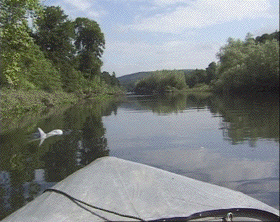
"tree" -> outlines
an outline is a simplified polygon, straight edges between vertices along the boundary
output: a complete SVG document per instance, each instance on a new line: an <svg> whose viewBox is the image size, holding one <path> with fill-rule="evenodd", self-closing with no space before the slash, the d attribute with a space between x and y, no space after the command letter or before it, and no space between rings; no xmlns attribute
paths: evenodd
<svg viewBox="0 0 280 222"><path fill-rule="evenodd" d="M37 88L49 90L60 87L60 79L58 74L48 59L46 59L41 51L35 44L30 34L30 30L27 19L29 17L36 19L35 15L40 15L41 11L41 7L38 0L2 0L0 8L1 16L0 23L1 21L1 60L2 70L1 85L8 85L9 87L24 88L32 89Z"/></svg>
<svg viewBox="0 0 280 222"><path fill-rule="evenodd" d="M76 32L75 44L78 56L79 65L78 68L81 71L85 73L85 77L92 79L94 75L100 75L100 69L102 65L101 57L103 53L105 46L105 42L104 35L101 30L97 22L94 21L87 18L76 18L75 23L75 34Z"/></svg>
<svg viewBox="0 0 280 222"><path fill-rule="evenodd" d="M197 69L191 72L191 73L186 75L186 84L191 88L195 86L196 84L203 83L206 81L206 71L202 69Z"/></svg>
<svg viewBox="0 0 280 222"><path fill-rule="evenodd" d="M257 36L256 38L256 42L264 43L268 40L270 40L274 39L278 41L279 41L279 37L280 31L275 31L274 33L268 34L267 33L262 35L263 36Z"/></svg>
<svg viewBox="0 0 280 222"><path fill-rule="evenodd" d="M216 72L217 66L215 62L211 62L206 69L206 76L205 83L208 84L213 80L216 78Z"/></svg>
<svg viewBox="0 0 280 222"><path fill-rule="evenodd" d="M186 83L185 76L183 71L172 70L163 70L161 71L157 71L155 72L150 76L137 82L136 85L135 90L133 90L137 93L142 94L164 93L167 90L172 90L176 89L177 90L181 90L185 88L186 87Z"/></svg>
<svg viewBox="0 0 280 222"><path fill-rule="evenodd" d="M52 7L44 7L42 15L38 18L37 23L37 29L32 35L34 38L36 43L39 45L46 56L48 58L52 61L56 68L59 72L61 78L62 84L63 89L69 92L77 90L80 86L81 73L75 70L75 50L73 42L75 37L74 27L74 23L68 19L68 16L64 14L63 10L59 7L50 6Z"/></svg>
<svg viewBox="0 0 280 222"><path fill-rule="evenodd" d="M111 78L111 85L114 86L120 86L120 83L116 76L115 72L113 72Z"/></svg>
<svg viewBox="0 0 280 222"><path fill-rule="evenodd" d="M52 7L44 7L43 15L38 18L37 23L38 29L33 35L35 41L41 48L44 52L46 56L50 59L56 64L62 62L69 62L74 56L74 47L72 43L74 39L74 24L69 20L67 15L65 15L62 9L59 7L50 6Z"/></svg>
<svg viewBox="0 0 280 222"><path fill-rule="evenodd" d="M101 76L103 80L107 85L111 85L112 84L111 80L111 76L110 76L109 72L104 71L104 73L103 71Z"/></svg>
<svg viewBox="0 0 280 222"><path fill-rule="evenodd" d="M265 41L265 43L259 43L250 37L246 37L245 41L230 39L228 40L228 44L221 48L218 56L220 60L220 64L218 70L218 79L215 84L216 90L221 91L271 91L279 91L279 45L278 41L274 39Z"/></svg>
<svg viewBox="0 0 280 222"><path fill-rule="evenodd" d="M26 17L29 11L39 12L40 10L39 0L1 0L0 9L0 13L1 53L1 62L3 75L1 78L1 85L6 84L12 86L16 86L20 85L20 80L22 73L22 68L20 64L22 56L22 52L31 48L33 43L32 39L29 35L28 30L28 23Z"/></svg>

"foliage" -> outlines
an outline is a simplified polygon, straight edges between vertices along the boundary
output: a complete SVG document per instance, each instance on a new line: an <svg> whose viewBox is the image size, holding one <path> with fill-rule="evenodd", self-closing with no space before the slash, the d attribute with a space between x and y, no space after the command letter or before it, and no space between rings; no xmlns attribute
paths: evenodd
<svg viewBox="0 0 280 222"><path fill-rule="evenodd" d="M161 71L157 71L148 77L137 82L135 89L135 92L141 94L146 94L163 93L170 90L181 90L185 88L186 88L185 76L183 71L179 71L175 70L172 71L168 70L163 70Z"/></svg>
<svg viewBox="0 0 280 222"><path fill-rule="evenodd" d="M29 10L33 10L39 12L40 7L38 1L18 1L4 0L1 9L1 13L3 13L1 17L1 45L2 49L1 52L2 68L3 74L1 78L1 85L7 85L11 87L20 88L35 89L37 88L49 90L60 88L60 81L58 73L49 61L44 56L37 45L35 45L33 39L30 37L28 24L26 16Z"/></svg>
<svg viewBox="0 0 280 222"><path fill-rule="evenodd" d="M119 83L114 73L109 78L102 76L100 71L102 64L101 58L105 45L104 35L99 26L95 21L85 18L78 18L74 21L69 20L68 17L60 7L41 7L39 0L3 0L1 3L1 66L1 86L5 86L9 88L26 89L41 89L51 91L63 88L67 92L84 92L99 93L120 91L114 87L119 87ZM32 18L32 29L27 21Z"/></svg>
<svg viewBox="0 0 280 222"><path fill-rule="evenodd" d="M205 82L206 84L210 84L211 81L217 78L217 64L215 62L211 62L206 69L206 77Z"/></svg>
<svg viewBox="0 0 280 222"><path fill-rule="evenodd" d="M43 16L39 18L37 22L38 26L38 30L33 35L39 45L47 57L52 60L60 74L63 88L65 91L70 92L76 91L84 87L89 87L84 78L90 77L91 73L95 73L99 71L102 64L100 57L102 53L98 45L98 41L95 36L103 35L97 23L91 20L84 18L77 18L75 22L70 21L61 8L51 6L53 7L45 7ZM92 82L91 86L94 86L94 81L91 77ZM95 54L99 57L94 56Z"/></svg>
<svg viewBox="0 0 280 222"><path fill-rule="evenodd" d="M47 90L56 90L61 88L61 83L60 76L56 69L52 66L52 64L49 60L45 58L42 51L41 52L39 48L37 45L33 45L33 47L25 53L23 58L22 59L23 66L22 69L24 75L26 79L29 84L35 86L30 88L31 89L35 89L35 88ZM25 88L29 88L28 86L23 84L22 86Z"/></svg>
<svg viewBox="0 0 280 222"><path fill-rule="evenodd" d="M81 72L85 73L85 78L90 78L92 79L94 75L100 75L100 69L102 65L101 57L103 53L103 49L105 48L105 42L104 35L101 30L98 24L94 21L87 18L76 18L75 23L75 35L76 33L75 42L75 46L77 51L78 57L78 64L79 62L78 68Z"/></svg>
<svg viewBox="0 0 280 222"><path fill-rule="evenodd" d="M72 59L74 54L74 48L72 42L74 38L74 24L69 20L67 15L65 15L62 9L59 7L50 6L52 7L45 7L42 15L38 18L36 23L38 27L36 31L32 36L34 37L35 41L41 48L45 55L56 64L62 62L70 62L70 59Z"/></svg>
<svg viewBox="0 0 280 222"><path fill-rule="evenodd" d="M266 34L268 33L261 35L263 36L257 36L255 40L256 40L256 42L264 43L268 40L272 40L274 39L278 41L279 41L279 37L280 31L276 32L278 31L275 32L270 34Z"/></svg>
<svg viewBox="0 0 280 222"><path fill-rule="evenodd" d="M0 6L0 13L1 15L0 20L1 28L0 32L1 36L1 68L2 72L1 81L1 85L8 85L17 87L23 82L28 80L24 79L22 67L21 63L25 53L33 47L34 45L33 41L28 32L28 23L26 17L27 13L31 10L38 12L40 8L38 0L25 0L21 1L17 0L2 0Z"/></svg>
<svg viewBox="0 0 280 222"><path fill-rule="evenodd" d="M110 73L105 71L101 73L101 77L104 82L108 85L115 86L120 86L120 84L117 78L116 77L115 72L112 73L112 75L108 74Z"/></svg>
<svg viewBox="0 0 280 222"><path fill-rule="evenodd" d="M205 82L207 77L206 72L205 70L201 69L197 69L193 71L189 74L185 75L186 80L186 84L191 88L195 86L197 84L203 83Z"/></svg>
<svg viewBox="0 0 280 222"><path fill-rule="evenodd" d="M218 80L214 83L215 91L221 91L270 91L279 90L279 43L274 39L265 41L264 43L260 43L249 36L244 40L246 41L236 40L230 38L225 46L221 48L219 53L217 55L220 60L218 71Z"/></svg>

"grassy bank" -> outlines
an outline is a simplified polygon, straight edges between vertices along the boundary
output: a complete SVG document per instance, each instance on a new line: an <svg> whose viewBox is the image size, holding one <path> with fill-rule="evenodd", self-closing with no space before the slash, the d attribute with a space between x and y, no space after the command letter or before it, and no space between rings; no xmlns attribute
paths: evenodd
<svg viewBox="0 0 280 222"><path fill-rule="evenodd" d="M1 92L1 98L0 102L1 112L1 131L25 126L27 124L32 125L32 123L36 124L37 121L52 115L59 115L61 114L70 107L76 104L82 104L86 102L96 102L100 103L109 99L113 97L113 95L117 95L112 92L104 93L94 93L90 92L84 93L79 92L72 93L68 93L61 91L56 91L49 93L45 91L39 90L20 90L3 89Z"/></svg>
<svg viewBox="0 0 280 222"><path fill-rule="evenodd" d="M199 84L191 88L186 89L183 91L187 94L190 94L195 95L199 97L208 97L212 95L213 95L214 92L213 91L212 87L211 87L208 85L203 84Z"/></svg>
<svg viewBox="0 0 280 222"><path fill-rule="evenodd" d="M0 101L1 109L1 114L2 118L8 117L14 114L22 114L28 112L40 112L48 108L54 108L62 105L69 104L73 104L79 102L79 95L72 93L68 93L61 91L57 91L50 93L40 90L33 90L27 91L23 90L19 90L3 89L1 92L1 103Z"/></svg>
<svg viewBox="0 0 280 222"><path fill-rule="evenodd" d="M185 88L181 90L175 89L177 88L173 88L171 89L166 91L167 94L172 94L174 95L179 94L190 95L194 95L206 97L213 95L214 92L213 91L212 87L208 86L210 85L203 84L199 84L191 88Z"/></svg>
<svg viewBox="0 0 280 222"><path fill-rule="evenodd" d="M75 104L80 101L86 99L101 99L113 95L119 95L124 93L120 90L112 89L108 90L104 90L104 92L94 92L90 90L85 90L82 92L77 92L69 93L62 91L56 91L49 93L45 91L41 90L23 90L1 89L1 98L0 102L1 110L2 117L4 117L7 112L10 116L13 112L18 114L25 113L31 111L41 111L47 108L54 108L62 105L71 104Z"/></svg>

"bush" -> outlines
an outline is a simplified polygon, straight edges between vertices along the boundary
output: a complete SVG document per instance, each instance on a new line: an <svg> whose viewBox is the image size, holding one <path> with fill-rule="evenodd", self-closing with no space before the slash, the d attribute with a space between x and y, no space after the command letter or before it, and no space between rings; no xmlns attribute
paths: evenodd
<svg viewBox="0 0 280 222"><path fill-rule="evenodd" d="M278 41L274 39L265 41L265 43L261 43L254 41L254 39L249 38L244 41L229 39L227 45L221 49L218 55L220 59L220 65L218 71L219 80L214 83L214 88L218 91L248 91L246 90L260 91L264 90L268 91L276 89L279 89L279 46Z"/></svg>
<svg viewBox="0 0 280 222"><path fill-rule="evenodd" d="M147 78L143 79L136 83L135 92L141 94L146 94L163 93L171 89L181 90L187 87L186 84L184 72L179 71L175 70L171 71L167 70L163 70L161 71L157 71Z"/></svg>

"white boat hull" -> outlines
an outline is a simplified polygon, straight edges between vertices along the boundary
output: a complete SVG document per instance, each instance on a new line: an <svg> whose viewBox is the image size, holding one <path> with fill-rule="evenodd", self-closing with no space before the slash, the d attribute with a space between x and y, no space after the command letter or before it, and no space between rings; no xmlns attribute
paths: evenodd
<svg viewBox="0 0 280 222"><path fill-rule="evenodd" d="M152 167L145 165L124 160L113 157L103 157L93 162L87 166L69 176L54 186L53 189L64 192L72 197L96 207L109 210L121 214L132 216L136 218L128 218L96 209L81 203L76 202L66 196L56 192L45 192L27 205L12 214L2 221L58 221L103 221L107 220L112 221L131 221L140 218L145 221L154 220L164 218L190 218L200 212L210 212L219 211L226 215L231 211L228 209L257 209L279 217L279 211L257 200L239 192L215 185L199 181Z"/></svg>

